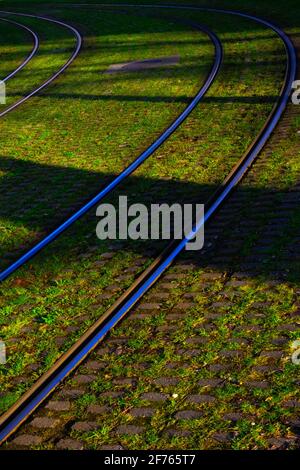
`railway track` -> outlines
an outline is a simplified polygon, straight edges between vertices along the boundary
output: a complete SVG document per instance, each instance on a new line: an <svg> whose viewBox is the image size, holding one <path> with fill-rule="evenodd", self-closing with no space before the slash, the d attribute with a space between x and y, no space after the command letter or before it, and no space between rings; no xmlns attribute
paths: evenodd
<svg viewBox="0 0 300 470"><path fill-rule="evenodd" d="M73 52L71 56L61 68L48 79L36 88L13 104L9 106L4 110L0 114L0 118L3 117L20 106L31 98L36 95L43 90L48 86L62 74L72 63L78 55L80 51L82 44L82 39L80 34L76 28L61 21L37 15L33 15L24 13L18 13L7 11L0 10L0 15L14 15L22 17L32 18L41 20L56 24L72 32L76 39L76 44ZM35 45L33 50L29 56L21 66L19 67L9 76L5 79L11 78L27 64L35 54L37 52L38 44L38 39L36 34L29 28L13 21L4 18L0 18L1 20L6 21L12 22L29 31L33 36L35 41Z"/></svg>
<svg viewBox="0 0 300 470"><path fill-rule="evenodd" d="M38 253L46 247L98 203L109 194L127 178L155 152L179 127L196 107L205 95L213 82L219 70L222 60L222 48L219 39L208 29L200 25L192 24L193 27L207 34L213 43L215 50L215 56L214 63L203 86L184 110L164 132L124 170L102 190L91 199L82 207L54 230L36 244L22 256L0 273L0 281L3 281L31 259Z"/></svg>
<svg viewBox="0 0 300 470"><path fill-rule="evenodd" d="M83 361L86 356L96 347L103 338L141 298L160 277L182 251L187 243L192 237L192 232L187 238L177 243L173 242L152 264L99 320L86 333L22 398L2 417L0 424L0 436L2 442L24 421L68 374ZM267 21L238 12L209 9L219 13L240 16L262 24L275 31L285 44L287 56L287 66L285 79L279 99L264 127L249 149L225 180L219 189L208 202L204 219L197 222L194 231L199 230L203 224L209 221L223 203L245 174L265 145L277 125L289 99L290 90L296 74L296 58L293 46L288 37L278 28ZM97 203L101 199L96 199L88 208ZM11 273L7 270L3 279ZM20 266L14 266L14 270Z"/></svg>

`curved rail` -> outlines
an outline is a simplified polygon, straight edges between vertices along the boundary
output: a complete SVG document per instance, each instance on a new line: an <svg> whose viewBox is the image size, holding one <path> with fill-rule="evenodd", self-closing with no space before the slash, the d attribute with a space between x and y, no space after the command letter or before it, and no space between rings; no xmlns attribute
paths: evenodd
<svg viewBox="0 0 300 470"><path fill-rule="evenodd" d="M28 27L27 26L12 20L7 19L3 18L0 18L0 21L3 21L8 23L13 24L25 30L30 33L30 34L33 38L33 43L34 41L33 47L31 51L24 61L12 72L4 78L3 77L2 82L6 82L12 78L21 70L22 70L33 57L36 53L39 47L39 39L36 33Z"/></svg>
<svg viewBox="0 0 300 470"><path fill-rule="evenodd" d="M0 14L8 14L38 19L47 21L58 25L66 28L74 34L76 38L76 45L74 50L71 56L68 60L57 72L35 89L27 95L22 98L12 105L7 108L2 112L0 113L0 117L2 117L18 107L29 99L37 94L45 88L50 84L68 68L78 55L80 51L82 44L82 38L80 34L77 29L70 25L61 21L37 15L22 13L18 13L7 11L0 10Z"/></svg>
<svg viewBox="0 0 300 470"><path fill-rule="evenodd" d="M202 99L212 84L219 70L222 60L223 55L221 43L215 34L201 25L192 24L193 27L207 34L214 45L215 51L215 56L214 63L206 80L202 87L190 103L185 109L165 131L159 136L157 140L153 143L110 183L94 197L90 200L80 209L23 255L6 269L0 273L0 281L4 281L9 276L27 262L39 252L56 239L60 235L106 196L110 193L125 179L131 174L148 158L169 138L191 113Z"/></svg>
<svg viewBox="0 0 300 470"><path fill-rule="evenodd" d="M81 363L84 358L92 351L103 338L123 317L137 302L169 266L186 245L194 236L195 232L201 228L213 215L240 180L258 155L276 126L287 104L292 83L296 74L296 55L290 39L280 29L268 22L252 16L237 12L220 10L213 11L242 16L263 24L276 32L285 44L287 56L287 65L285 78L278 102L274 107L266 123L257 138L208 203L208 209L204 217L198 221L190 235L181 241L172 242L169 246L116 302L73 346L68 352L64 354L50 370L39 379L36 383L0 420L0 442L4 441L37 407L70 372Z"/></svg>

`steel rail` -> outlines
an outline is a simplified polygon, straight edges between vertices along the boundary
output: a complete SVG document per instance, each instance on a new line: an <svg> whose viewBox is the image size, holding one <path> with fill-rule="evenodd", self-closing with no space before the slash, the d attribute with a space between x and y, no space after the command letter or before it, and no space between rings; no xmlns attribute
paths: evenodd
<svg viewBox="0 0 300 470"><path fill-rule="evenodd" d="M80 51L82 44L82 38L80 34L77 29L70 25L64 22L50 18L42 16L30 14L7 11L0 10L0 14L6 14L32 18L36 19L43 20L56 24L69 30L75 35L76 39L76 43L75 48L71 56L67 61L57 72L31 92L10 106L0 113L0 118L6 115L37 94L48 86L68 68L78 55Z"/></svg>
<svg viewBox="0 0 300 470"><path fill-rule="evenodd" d="M293 45L287 35L274 25L265 20L241 13L221 10L222 13L239 15L261 23L275 31L285 44L287 57L286 73L280 96L267 121L258 136L245 154L231 172L219 189L208 202L205 216L198 221L189 235L179 242L173 241L167 248L138 278L133 284L83 336L55 363L53 367L40 378L31 389L22 396L0 420L0 442L4 441L47 397L67 375L79 365L84 359L99 343L104 337L142 297L170 265L196 233L215 213L248 170L249 166L253 163L278 123L283 112L288 102L292 84L296 75L296 55Z"/></svg>
<svg viewBox="0 0 300 470"><path fill-rule="evenodd" d="M33 47L31 51L23 61L16 69L0 81L5 82L6 82L12 78L21 70L26 66L36 53L39 47L39 39L36 33L28 27L27 26L22 24L15 21L4 18L0 18L0 21L3 21L17 26L20 28L25 30L30 33L30 34L33 38Z"/></svg>
<svg viewBox="0 0 300 470"><path fill-rule="evenodd" d="M144 151L126 168L95 196L91 199L82 207L54 230L35 245L17 260L0 273L0 281L4 281L9 276L32 258L39 252L52 242L106 196L110 193L124 180L129 176L147 159L169 138L186 119L199 103L207 92L214 80L218 72L221 65L223 54L222 47L220 42L216 35L207 28L193 23L192 25L194 28L206 33L213 43L215 50L214 62L212 67L205 82L196 95L184 110L162 134Z"/></svg>

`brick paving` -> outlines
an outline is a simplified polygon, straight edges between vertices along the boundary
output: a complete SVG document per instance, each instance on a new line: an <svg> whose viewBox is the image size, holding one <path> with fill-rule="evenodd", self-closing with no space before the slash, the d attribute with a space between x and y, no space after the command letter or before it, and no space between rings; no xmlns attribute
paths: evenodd
<svg viewBox="0 0 300 470"><path fill-rule="evenodd" d="M20 449L39 448L79 450L89 448L113 450L133 447L144 441L149 448L193 448L197 438L199 448L233 448L234 442L243 438L243 432L249 436L249 448L285 449L299 447L300 435L298 382L292 377L288 394L281 382L282 373L290 360L289 343L294 333L299 331L299 278L298 271L300 230L293 220L299 211L300 183L288 189L272 188L268 191L257 191L259 174L267 159L289 135L291 119L300 113L297 108L290 106L279 128L260 158L230 200L230 209L228 203L207 229L205 248L199 253L185 253L161 279L116 331L110 335L34 414L8 442L7 447ZM291 293L289 307L282 307L282 318L277 318L272 306L289 289ZM252 288L254 293L249 308L244 307L245 299ZM264 439L260 446L255 439L256 426ZM279 391L278 402L272 403L274 389ZM190 335L182 339L181 332L189 327ZM226 333L226 341L222 344L222 328ZM283 239L286 229L294 234ZM216 349L211 348L212 341L216 341ZM251 235L250 250L246 248ZM155 436L150 433L156 428Z"/></svg>
<svg viewBox="0 0 300 470"><path fill-rule="evenodd" d="M101 430L107 421L110 428L108 437L95 446L100 449L110 449L127 448L127 439L144 436L160 411L170 407L170 401L178 402L164 419L160 428L160 442L171 449L173 442L189 442L194 430L192 423L198 424L203 418L209 419L220 400L219 391L230 383L230 377L238 363L247 356L252 336L263 333L265 328L263 324L264 310L272 305L271 301L259 301L255 298L247 318L249 323L242 326L236 324L234 329L241 334L235 339L235 349L227 345L219 350L218 357L205 365L199 364L199 378L183 397L173 393L182 379L181 371L192 366L190 360L196 359L210 341L209 336L214 330L216 321L226 318L238 299L243 298L243 290L255 283L260 264L268 261L267 249L277 226L277 210L272 216L272 224L267 217L263 225L258 224L257 228L259 235L255 245L257 249L240 259L239 252L243 246L244 240L240 233L255 220L257 213L266 213L277 193L273 192L245 218L240 217L238 224L234 224L231 238L222 239L221 235L202 253L197 254L201 261L195 260L195 255L186 254L172 267L172 272L162 277L154 291L148 293L142 304L138 305L124 323L138 332L143 328L143 320L153 317L163 308L167 322L157 326L156 330L166 342L174 341L174 336L188 312L197 307L197 299L205 297L204 320L201 325L201 335L193 335L183 344L174 342L176 362L169 360L163 374L150 379L144 379L148 368L147 358L142 355L134 366L135 376L127 377L125 365L123 374L114 377L108 390L98 392L98 402L86 406L85 411L80 411L81 419L77 418L76 405L68 397L74 397L79 400L95 388L94 383L106 380L106 374L110 374L108 359L113 363L115 358L120 358L126 365L126 357L131 347L132 335L108 337L64 385L57 390L47 403L36 412L33 417L9 442L8 448L37 448L76 449L93 448L85 437ZM282 367L282 361L286 361L289 332L298 329L298 316L296 310L285 323L278 326L273 342L255 353L261 363L254 364L252 369L255 379L248 377L243 384L238 384L232 379L231 385L238 392L240 385L259 398L259 391L266 392L271 386L273 377ZM230 431L217 430L209 434L208 448L230 448L236 436L235 426L244 420L256 420L255 411L242 411L242 403L238 397L229 404L219 418L230 427ZM281 419L286 425L286 435L267 438L267 449L285 449L297 445L299 424L297 412L300 400L285 400L280 406L294 411L287 419L283 410ZM290 250L290 256L284 251L285 260L282 271L276 269L265 282L265 297L275 289L288 284L285 280L286 271L293 269L294 250ZM286 220L297 210L300 194L292 188L293 197L289 199L290 192L282 194L282 204L285 208ZM185 285L187 276L182 276L182 265L189 276L201 266L202 274L198 277L196 285ZM121 416L111 423L111 412L120 406L120 399L130 406L121 412ZM180 298L172 304L172 292L181 286ZM236 253L224 254L224 243L235 247ZM148 391L137 391L142 379L147 385ZM220 213L221 228L230 227L230 220L225 224ZM235 202L243 192L243 184L234 196ZM211 239L209 232L216 229L213 225L207 231L207 241ZM139 400L129 400L134 393L139 393ZM159 298L162 302L162 307L152 300ZM143 312L143 318L138 317L137 312ZM215 295L210 298L210 287ZM279 225L282 217L279 210ZM40 435L40 429L47 431ZM166 309L165 303L171 304Z"/></svg>

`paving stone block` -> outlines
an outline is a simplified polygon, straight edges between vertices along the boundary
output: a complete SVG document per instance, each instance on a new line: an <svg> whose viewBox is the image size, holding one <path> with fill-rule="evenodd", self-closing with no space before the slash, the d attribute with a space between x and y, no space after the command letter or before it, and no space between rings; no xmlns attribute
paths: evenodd
<svg viewBox="0 0 300 470"><path fill-rule="evenodd" d="M100 415L106 414L109 410L108 406L103 406L96 404L92 404L94 405L89 405L87 409L87 412L91 414Z"/></svg>
<svg viewBox="0 0 300 470"><path fill-rule="evenodd" d="M166 430L164 434L171 438L174 437L183 438L191 436L192 433L190 431L186 430L179 429L173 428Z"/></svg>
<svg viewBox="0 0 300 470"><path fill-rule="evenodd" d="M59 396L63 398L64 397L72 398L76 398L84 394L85 392L84 390L80 389L63 389L59 392Z"/></svg>
<svg viewBox="0 0 300 470"><path fill-rule="evenodd" d="M216 400L215 397L211 396L212 395L198 394L192 394L187 397L187 401L190 403L199 404L207 403L211 403L215 401Z"/></svg>
<svg viewBox="0 0 300 470"><path fill-rule="evenodd" d="M94 381L97 377L94 375L82 374L78 374L80 375L75 375L74 379L73 379L75 383L80 384L88 384Z"/></svg>
<svg viewBox="0 0 300 470"><path fill-rule="evenodd" d="M143 418L152 417L156 412L157 411L153 408L143 407L139 408L132 408L134 409L130 410L130 414L135 417L139 417Z"/></svg>
<svg viewBox="0 0 300 470"><path fill-rule="evenodd" d="M264 381L256 381L252 380L254 381L249 381L245 382L245 386L252 388L265 389L266 389L271 385L268 382Z"/></svg>
<svg viewBox="0 0 300 470"><path fill-rule="evenodd" d="M98 428L99 428L99 424L97 422L81 421L76 423L72 426L72 430L80 432L86 432L94 430Z"/></svg>
<svg viewBox="0 0 300 470"><path fill-rule="evenodd" d="M201 418L203 415L203 413L199 411L195 410L183 410L176 413L175 418L185 420L192 420Z"/></svg>
<svg viewBox="0 0 300 470"><path fill-rule="evenodd" d="M117 445L105 445L100 447L100 450L112 451L115 450L124 450L124 448L119 444L115 444Z"/></svg>

